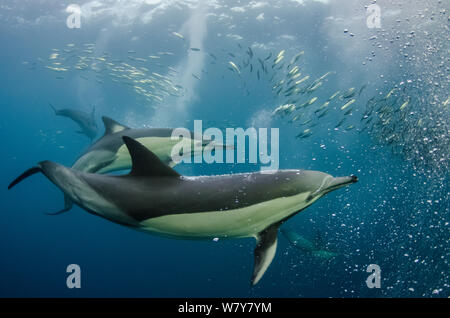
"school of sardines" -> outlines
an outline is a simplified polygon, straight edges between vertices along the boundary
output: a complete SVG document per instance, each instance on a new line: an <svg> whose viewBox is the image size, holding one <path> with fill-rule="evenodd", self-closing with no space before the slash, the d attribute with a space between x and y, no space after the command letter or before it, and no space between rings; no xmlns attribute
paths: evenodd
<svg viewBox="0 0 450 318"><path fill-rule="evenodd" d="M203 52L201 48L188 47L187 51L194 54L205 54L210 60L210 64L222 65L240 81L247 95L251 94L246 80L253 79L268 84L277 107L272 111L272 116L278 116L297 126L299 131L295 138L304 139L310 137L320 128L326 127L335 131L367 133L376 144L390 148L392 152L417 166L434 167L448 171L449 164L450 142L447 137L450 131L448 120L450 97L443 98L432 95L426 96L416 87L408 82L401 82L386 88L385 93L378 89L375 96L363 99L367 84L347 89L325 92L327 79L337 73L331 71L315 76L311 74L304 74L303 57L305 53L301 51L289 56L284 49L277 52L264 52L260 54L249 46L245 48L237 42L237 49L233 52L223 49L219 52ZM99 53L95 44L85 43L79 46L71 43L62 49L53 49L47 59L39 58L37 62L23 62L30 69L35 69L39 65L57 74L56 79L64 79L64 73L70 71L78 71L81 79L103 84L108 77L110 81L130 88L145 99L151 107L164 106L165 97L181 97L186 93L186 89L176 82L182 74L164 58L176 54L166 51L139 57L135 50L128 50L126 60L115 58L106 52ZM173 31L170 36L180 39L187 45L183 35ZM201 80L200 74L191 73L194 80ZM361 116L360 120L353 120L350 116ZM326 116L332 119L331 123L323 120ZM432 111L422 105L431 105ZM222 61L218 56L229 58ZM201 73L208 73L202 68Z"/></svg>

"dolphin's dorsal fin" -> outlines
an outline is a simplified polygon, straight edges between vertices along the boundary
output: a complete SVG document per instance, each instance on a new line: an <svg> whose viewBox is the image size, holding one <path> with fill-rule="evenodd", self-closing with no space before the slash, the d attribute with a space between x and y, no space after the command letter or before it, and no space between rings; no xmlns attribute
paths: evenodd
<svg viewBox="0 0 450 318"><path fill-rule="evenodd" d="M135 176L141 176L164 177L181 177L178 173L160 160L156 155L141 144L135 140L127 136L123 136L122 138L128 149L131 157L132 163L132 167L130 175Z"/></svg>
<svg viewBox="0 0 450 318"><path fill-rule="evenodd" d="M108 117L104 116L102 118L105 128L105 135L112 134L128 129L130 128L128 127L123 125Z"/></svg>
<svg viewBox="0 0 450 318"><path fill-rule="evenodd" d="M270 226L261 232L256 236L257 244L254 251L254 268L253 275L251 283L254 286L260 280L271 263L275 255L277 244L277 239L278 229L281 223L277 223Z"/></svg>

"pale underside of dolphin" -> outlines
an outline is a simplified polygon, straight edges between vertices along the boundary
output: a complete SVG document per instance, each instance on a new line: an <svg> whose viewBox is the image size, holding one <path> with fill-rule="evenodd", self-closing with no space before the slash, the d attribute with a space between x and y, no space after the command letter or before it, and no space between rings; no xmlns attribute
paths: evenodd
<svg viewBox="0 0 450 318"><path fill-rule="evenodd" d="M327 193L357 181L355 176L335 178L323 172L303 170L281 170L270 173L249 173L214 176L188 177L181 176L145 147L131 138L124 136L124 141L132 158L132 168L129 174L119 176L94 174L79 171L48 161L43 162L25 172L10 184L9 189L30 175L41 172L56 185L74 202L86 211L117 223L142 231L163 236L182 239L238 238L254 237L257 241L254 253L254 267L252 279L252 286L259 281L272 261L276 252L278 228L286 220L301 211Z"/></svg>
<svg viewBox="0 0 450 318"><path fill-rule="evenodd" d="M49 102L50 107L52 108L56 116L66 117L72 120L77 123L80 128L80 131L76 131L81 134L85 134L92 141L96 137L98 132L98 128L97 124L95 120L95 106L90 114L80 110L67 108L65 109L57 109Z"/></svg>

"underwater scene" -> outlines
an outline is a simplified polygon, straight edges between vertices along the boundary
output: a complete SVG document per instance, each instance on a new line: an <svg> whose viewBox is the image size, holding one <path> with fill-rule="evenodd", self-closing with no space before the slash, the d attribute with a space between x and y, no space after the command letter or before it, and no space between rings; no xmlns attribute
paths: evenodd
<svg viewBox="0 0 450 318"><path fill-rule="evenodd" d="M8 0L0 2L0 134L2 138L0 241L0 297L173 297L394 298L401 297L446 298L450 296L449 238L450 93L449 1L365 0L87 0L56 1Z"/></svg>

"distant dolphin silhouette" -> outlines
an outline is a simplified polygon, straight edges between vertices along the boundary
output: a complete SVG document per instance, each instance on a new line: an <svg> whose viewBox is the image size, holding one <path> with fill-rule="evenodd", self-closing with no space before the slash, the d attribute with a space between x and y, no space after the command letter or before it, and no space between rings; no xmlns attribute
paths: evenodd
<svg viewBox="0 0 450 318"><path fill-rule="evenodd" d="M54 110L55 115L69 118L74 121L78 124L81 130L76 132L81 134L85 134L91 141L97 136L98 128L95 119L95 105L90 115L86 112L74 109L57 109L49 102L50 107Z"/></svg>
<svg viewBox="0 0 450 318"><path fill-rule="evenodd" d="M325 249L324 245L319 237L316 237L315 241L313 242L310 241L303 236L302 236L295 231L291 229L286 229L284 228L280 230L288 240L292 246L315 257L325 259L329 259L338 256L338 253Z"/></svg>
<svg viewBox="0 0 450 318"><path fill-rule="evenodd" d="M278 228L283 222L304 209L329 192L358 181L356 176L340 177L336 178L323 172L304 170L281 170L270 173L259 172L214 176L184 177L165 164L153 153L137 141L127 136L122 136L131 156L132 168L128 175L104 175L81 172L49 161L42 162L22 174L9 185L10 189L24 179L40 171L77 204L88 212L135 229L163 236L185 239L239 238L254 237L257 242L254 252L254 268L251 282L253 286L259 281L274 258L276 250Z"/></svg>

